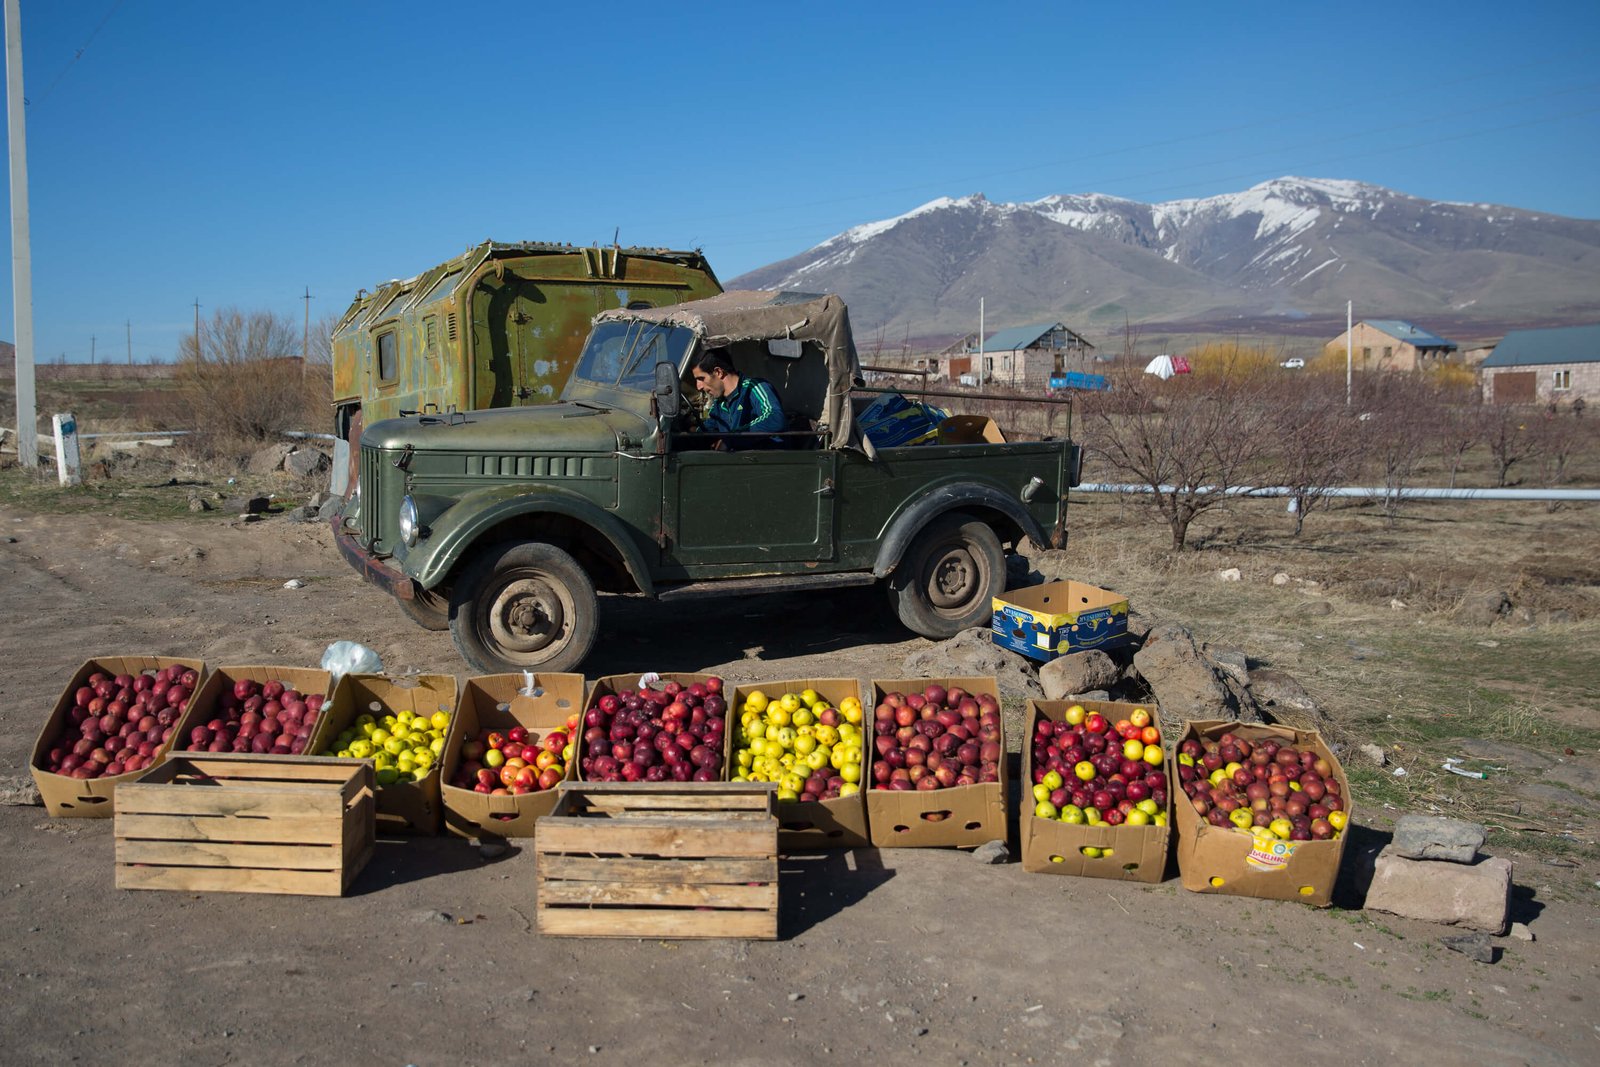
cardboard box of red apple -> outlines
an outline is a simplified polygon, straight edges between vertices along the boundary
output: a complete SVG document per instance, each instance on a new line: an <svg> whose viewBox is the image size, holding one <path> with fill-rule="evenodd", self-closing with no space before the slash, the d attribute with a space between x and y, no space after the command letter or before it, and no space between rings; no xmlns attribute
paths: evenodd
<svg viewBox="0 0 1600 1067"><path fill-rule="evenodd" d="M1006 808L1008 780L1004 733L995 676L874 680L872 712L874 754L867 800L868 821L872 844L877 847L975 847L993 840L1007 840Z"/></svg>
<svg viewBox="0 0 1600 1067"><path fill-rule="evenodd" d="M416 780L400 780L385 784L380 774L377 789L377 831L431 835L439 833L442 811L441 768L444 754L459 745L458 684L454 675L418 675L404 684L380 675L348 674L340 677L321 715L318 728L307 751L321 757L333 756L330 745L362 715L383 716L408 711L427 720L440 711L449 717L439 756Z"/></svg>
<svg viewBox="0 0 1600 1067"><path fill-rule="evenodd" d="M1343 768L1317 732L1281 726L1251 725L1210 720L1187 722L1173 745L1167 769L1175 792L1176 851L1181 882L1190 891L1300 901L1320 908L1330 904L1346 841L1346 831L1352 812L1349 784ZM1235 763L1240 765L1226 783L1210 786L1209 777ZM1196 747L1216 741L1218 766L1206 767L1208 753ZM1256 828L1255 810L1265 805L1268 826ZM1191 796L1189 780L1200 778L1202 797ZM1243 740L1248 751L1229 750L1229 737ZM1278 755L1294 751L1294 768ZM1196 764L1186 770L1185 756Z"/></svg>
<svg viewBox="0 0 1600 1067"><path fill-rule="evenodd" d="M75 671L40 730L30 760L30 768L45 807L52 817L112 817L115 785L133 779L163 759L178 736L177 726L203 681L205 666L202 660L148 656L102 656L89 659Z"/></svg>
<svg viewBox="0 0 1600 1067"><path fill-rule="evenodd" d="M743 728L744 713L753 694L763 694L763 722L772 719L765 710L790 693L800 698L808 692L819 698L816 707L802 706L782 715L777 727L808 731L793 738L785 748L800 759L811 761L803 773L795 771L802 788L778 794L779 845L786 850L866 847L870 842L866 812L865 783L869 782L873 747L858 679L820 678L745 683L735 687L728 702L730 722L726 732L726 763L731 777L737 781L742 770L750 780L760 781L742 763L751 750ZM850 747L837 733L840 724L847 722L862 730L859 756L846 771L835 762L835 748L848 755ZM814 732L819 725L832 732L817 739ZM790 725L795 714L802 714L806 721L796 726ZM813 748L798 740L799 736L813 736Z"/></svg>
<svg viewBox="0 0 1600 1067"><path fill-rule="evenodd" d="M725 733L728 724L727 703L722 678L708 674L670 673L655 675L616 675L599 677L590 687L578 752L578 780L601 782L710 782L727 780Z"/></svg>
<svg viewBox="0 0 1600 1067"><path fill-rule="evenodd" d="M1024 777L1020 825L1022 865L1026 871L1158 883L1165 878L1173 814L1166 761L1154 705L1095 701L1029 701L1022 749ZM1047 785L1050 795L1041 800L1034 792Z"/></svg>
<svg viewBox="0 0 1600 1067"><path fill-rule="evenodd" d="M209 672L174 734L172 752L229 752L262 756L311 754L310 742L314 738L322 710L332 691L332 675L325 670L264 665L216 667Z"/></svg>
<svg viewBox="0 0 1600 1067"><path fill-rule="evenodd" d="M527 681L523 673L470 677L463 685L457 716L459 743L447 749L440 769L445 828L462 837L533 837L536 821L554 809L559 782L572 779L576 768L577 728L584 710L585 680L581 674L538 674L533 677L532 692L526 695ZM518 754L505 756L515 745Z"/></svg>

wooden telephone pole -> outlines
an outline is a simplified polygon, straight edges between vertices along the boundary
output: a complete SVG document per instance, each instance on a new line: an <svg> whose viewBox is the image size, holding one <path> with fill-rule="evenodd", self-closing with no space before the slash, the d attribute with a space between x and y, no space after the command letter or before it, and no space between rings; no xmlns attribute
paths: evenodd
<svg viewBox="0 0 1600 1067"><path fill-rule="evenodd" d="M303 335L302 360L302 378L306 378L309 359L309 301L313 298L309 291L309 286L306 286L304 295L305 307L305 313Z"/></svg>

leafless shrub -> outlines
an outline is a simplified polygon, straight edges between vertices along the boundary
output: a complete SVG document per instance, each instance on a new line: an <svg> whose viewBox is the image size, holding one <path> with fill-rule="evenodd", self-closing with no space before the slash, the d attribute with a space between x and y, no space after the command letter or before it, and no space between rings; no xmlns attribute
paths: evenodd
<svg viewBox="0 0 1600 1067"><path fill-rule="evenodd" d="M1306 517L1325 503L1331 490L1358 474L1363 451L1362 426L1341 396L1299 378L1269 390L1265 397L1269 404L1272 460L1268 477L1289 489L1296 537L1301 536Z"/></svg>
<svg viewBox="0 0 1600 1067"><path fill-rule="evenodd" d="M331 386L325 371L307 375L299 357L302 342L301 331L289 318L272 312L223 308L202 324L199 352L194 337L186 337L181 344L177 370L178 396L202 442L262 442L287 430L320 428Z"/></svg>
<svg viewBox="0 0 1600 1067"><path fill-rule="evenodd" d="M1402 374L1365 375L1355 398L1361 424L1364 459L1384 486L1380 504L1390 525L1397 518L1403 495L1426 451L1439 402L1437 392L1421 377Z"/></svg>

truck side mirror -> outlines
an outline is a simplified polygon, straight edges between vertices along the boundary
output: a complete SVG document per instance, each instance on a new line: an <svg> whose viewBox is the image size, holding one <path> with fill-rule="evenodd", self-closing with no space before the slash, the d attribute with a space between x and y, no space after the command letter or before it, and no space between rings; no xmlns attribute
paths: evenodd
<svg viewBox="0 0 1600 1067"><path fill-rule="evenodd" d="M655 366L655 376L653 393L658 415L669 419L676 418L680 412L682 398L677 370L673 364L666 362L658 362Z"/></svg>

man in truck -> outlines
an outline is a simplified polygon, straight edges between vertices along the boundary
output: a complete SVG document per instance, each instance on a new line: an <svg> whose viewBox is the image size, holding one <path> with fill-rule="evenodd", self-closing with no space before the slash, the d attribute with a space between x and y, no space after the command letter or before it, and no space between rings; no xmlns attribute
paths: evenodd
<svg viewBox="0 0 1600 1067"><path fill-rule="evenodd" d="M770 383L757 377L741 374L734 366L726 348L710 348L693 363L692 372L696 387L711 399L700 431L710 434L777 433L785 430L786 422L777 394ZM711 448L729 451L745 448L775 447L781 444L781 438L739 438L717 437Z"/></svg>

